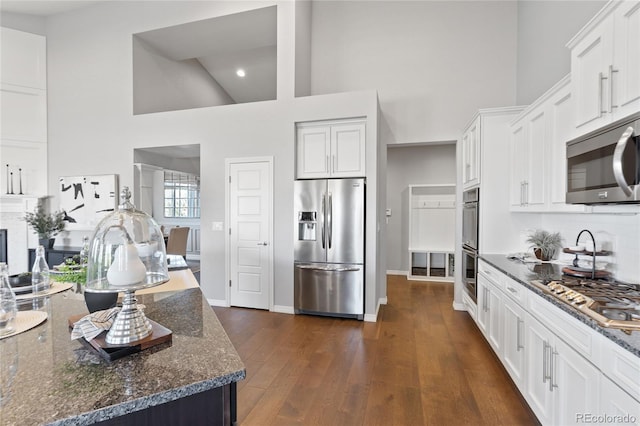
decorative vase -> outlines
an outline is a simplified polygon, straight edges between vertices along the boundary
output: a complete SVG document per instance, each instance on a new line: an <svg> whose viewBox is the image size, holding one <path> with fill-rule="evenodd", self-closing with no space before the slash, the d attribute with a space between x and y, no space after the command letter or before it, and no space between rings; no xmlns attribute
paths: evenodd
<svg viewBox="0 0 640 426"><path fill-rule="evenodd" d="M110 309L116 306L118 296L118 292L108 293L98 293L84 291L84 297L86 305L90 313L98 311Z"/></svg>
<svg viewBox="0 0 640 426"><path fill-rule="evenodd" d="M39 245L41 245L47 249L51 249L54 247L55 239L56 238L42 238L37 241L39 241Z"/></svg>
<svg viewBox="0 0 640 426"><path fill-rule="evenodd" d="M537 259L541 260L542 261L548 261L552 259L555 252L550 255L552 256L545 256L540 248L534 248L534 253Z"/></svg>

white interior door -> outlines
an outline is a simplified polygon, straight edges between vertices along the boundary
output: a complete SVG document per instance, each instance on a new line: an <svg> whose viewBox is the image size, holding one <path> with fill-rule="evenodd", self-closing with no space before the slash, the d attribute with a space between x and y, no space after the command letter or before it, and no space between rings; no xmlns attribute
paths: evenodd
<svg viewBox="0 0 640 426"><path fill-rule="evenodd" d="M228 220L229 227L228 232L229 282L229 305L262 309L270 309L272 273L272 196L272 160L268 159L251 161L237 160L227 160L228 183L229 187L227 200Z"/></svg>

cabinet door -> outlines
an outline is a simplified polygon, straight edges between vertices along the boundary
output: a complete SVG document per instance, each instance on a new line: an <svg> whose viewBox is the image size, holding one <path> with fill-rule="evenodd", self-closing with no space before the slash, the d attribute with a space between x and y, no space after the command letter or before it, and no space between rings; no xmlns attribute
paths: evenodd
<svg viewBox="0 0 640 426"><path fill-rule="evenodd" d="M545 204L545 184L548 167L545 157L547 149L548 139L548 126L546 113L543 107L533 111L527 123L528 128L525 149L525 155L523 163L523 172L526 176L524 189L525 197L524 201L525 205L528 209L538 209Z"/></svg>
<svg viewBox="0 0 640 426"><path fill-rule="evenodd" d="M611 109L617 119L640 110L640 1L629 1L621 4L614 12L614 40L613 44L614 54L614 61L611 71L612 85L614 89L611 100Z"/></svg>
<svg viewBox="0 0 640 426"><path fill-rule="evenodd" d="M478 272L477 279L477 323L480 329L486 337L488 333L489 312L488 310L489 286L489 282L485 276Z"/></svg>
<svg viewBox="0 0 640 426"><path fill-rule="evenodd" d="M600 403L599 414L610 416L619 416L621 424L630 423L640 424L640 403L619 387L615 383L605 376L601 376L601 380L599 398ZM632 417L636 419L635 422L630 421Z"/></svg>
<svg viewBox="0 0 640 426"><path fill-rule="evenodd" d="M330 170L332 177L365 177L365 162L366 158L365 145L365 123L346 123L331 126Z"/></svg>
<svg viewBox="0 0 640 426"><path fill-rule="evenodd" d="M550 363L550 371L551 391L554 401L554 413L555 417L553 423L565 425L572 424L585 424L577 417L582 413L597 413L599 406L599 386L601 374L593 365L567 345L560 339L556 338L551 352Z"/></svg>
<svg viewBox="0 0 640 426"><path fill-rule="evenodd" d="M472 187L480 183L480 119L478 118L472 123L463 136L463 185L465 188Z"/></svg>
<svg viewBox="0 0 640 426"><path fill-rule="evenodd" d="M501 357L503 352L503 301L503 297L502 292L492 285L489 285L487 292L487 305L488 312L487 337L490 344L498 356Z"/></svg>
<svg viewBox="0 0 640 426"><path fill-rule="evenodd" d="M549 360L551 353L550 339L552 335L549 330L529 315L527 315L527 325L525 331L525 355L526 375L524 395L529 405L536 415L541 424L552 424L553 407L552 394L549 390L550 373Z"/></svg>
<svg viewBox="0 0 640 426"><path fill-rule="evenodd" d="M329 177L330 138L331 134L329 126L318 126L316 127L302 127L297 129L297 139L296 143L297 149L296 178L324 178Z"/></svg>
<svg viewBox="0 0 640 426"><path fill-rule="evenodd" d="M571 74L573 89L575 96L576 128L581 129L581 133L588 131L604 123L609 118L605 115L608 109L607 105L609 84L608 77L608 67L612 62L612 20L606 19L575 46L571 53Z"/></svg>
<svg viewBox="0 0 640 426"><path fill-rule="evenodd" d="M519 124L512 129L510 145L510 204L513 210L520 210L524 205L524 183L525 179L524 174L524 169L526 150L526 130L523 124Z"/></svg>
<svg viewBox="0 0 640 426"><path fill-rule="evenodd" d="M513 301L509 298L505 297L503 303L503 318L504 326L503 349L503 359L505 367L516 385L523 391L524 382L525 350L524 333L526 324L525 321L525 311Z"/></svg>

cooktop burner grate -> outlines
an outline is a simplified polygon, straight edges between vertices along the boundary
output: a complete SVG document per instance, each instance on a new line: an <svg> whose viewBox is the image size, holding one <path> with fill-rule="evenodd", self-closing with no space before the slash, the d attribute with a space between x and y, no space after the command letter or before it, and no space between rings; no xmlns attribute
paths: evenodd
<svg viewBox="0 0 640 426"><path fill-rule="evenodd" d="M533 281L533 284L544 291L597 321L603 327L620 329L628 333L640 329L640 286L606 281L595 281L565 276L562 280L544 281Z"/></svg>

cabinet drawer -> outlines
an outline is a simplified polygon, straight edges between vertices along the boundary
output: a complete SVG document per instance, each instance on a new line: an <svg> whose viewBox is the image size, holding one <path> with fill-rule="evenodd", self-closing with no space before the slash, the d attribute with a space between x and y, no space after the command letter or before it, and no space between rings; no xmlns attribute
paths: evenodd
<svg viewBox="0 0 640 426"><path fill-rule="evenodd" d="M479 259L478 264L478 272L481 273L489 280L499 289L504 291L504 282L507 277L501 272L497 269L485 262L481 259Z"/></svg>
<svg viewBox="0 0 640 426"><path fill-rule="evenodd" d="M597 333L593 330L570 315L554 305L550 302L532 293L528 300L528 310L536 319L542 323L556 335L563 340L577 352L597 365L599 360L597 359L598 351L598 342L596 339Z"/></svg>
<svg viewBox="0 0 640 426"><path fill-rule="evenodd" d="M603 361L600 366L603 373L607 376L615 383L637 400L640 400L640 358L621 347L604 336L600 335L601 357Z"/></svg>
<svg viewBox="0 0 640 426"><path fill-rule="evenodd" d="M514 280L508 277L503 277L504 285L504 289L507 296L511 298L517 302L520 306L525 306L527 297L530 291L521 284Z"/></svg>

